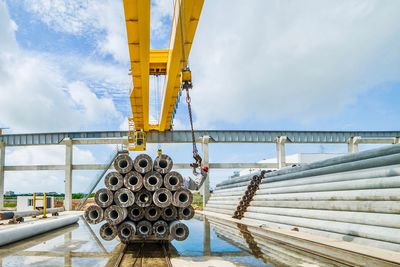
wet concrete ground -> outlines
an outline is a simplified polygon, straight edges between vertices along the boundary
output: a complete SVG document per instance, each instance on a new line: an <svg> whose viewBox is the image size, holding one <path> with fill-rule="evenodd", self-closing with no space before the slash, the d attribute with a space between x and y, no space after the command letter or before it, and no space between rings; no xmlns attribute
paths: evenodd
<svg viewBox="0 0 400 267"><path fill-rule="evenodd" d="M254 236L240 225L222 225L217 220L196 215L197 219L184 222L189 226L190 232L189 238L183 242L173 241L169 251L174 266L330 266L329 262L288 250L286 250L278 245L269 244ZM101 225L89 225L81 218L79 223L29 239L0 248L0 266L113 266L116 258L121 250L118 239L108 242L101 239L97 233Z"/></svg>

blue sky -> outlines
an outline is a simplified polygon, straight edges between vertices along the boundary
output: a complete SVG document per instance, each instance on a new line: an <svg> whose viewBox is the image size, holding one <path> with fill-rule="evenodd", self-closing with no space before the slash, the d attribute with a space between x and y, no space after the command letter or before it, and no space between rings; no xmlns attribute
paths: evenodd
<svg viewBox="0 0 400 267"><path fill-rule="evenodd" d="M398 21L400 2L395 0L369 1L305 1L301 3L290 1L234 1L205 1L190 59L194 79L193 102L196 129L335 130L397 130L400 113L400 25ZM85 130L117 130L127 128L126 118L131 115L128 96L131 84L122 2L118 0L84 1L0 0L0 110L0 127L9 127L8 133ZM253 162L263 158L274 157L275 146L265 145L248 146L240 145L211 145L211 160L215 162ZM168 48L173 1L169 0L152 0L151 44L153 48ZM81 147L77 153L82 162L103 162L112 148ZM346 152L346 146L290 146L287 153L329 151ZM27 150L10 150L8 164L28 164L38 162L33 156L43 153L42 164L47 162L48 151L39 152L31 149L32 156L26 161L18 160L17 155ZM172 146L164 146L164 150L180 162L190 162L190 146ZM182 97L176 117L175 128L184 130L189 127L186 106ZM15 180L30 176L31 181L42 174L7 174L6 188L17 190ZM81 174L74 190L81 190L94 174ZM60 191L63 187L61 174L56 173L51 191ZM213 172L213 184L227 176L233 170ZM156 108L152 98L150 106L154 117ZM62 162L63 153L54 151ZM156 146L150 146L149 153L154 153Z"/></svg>

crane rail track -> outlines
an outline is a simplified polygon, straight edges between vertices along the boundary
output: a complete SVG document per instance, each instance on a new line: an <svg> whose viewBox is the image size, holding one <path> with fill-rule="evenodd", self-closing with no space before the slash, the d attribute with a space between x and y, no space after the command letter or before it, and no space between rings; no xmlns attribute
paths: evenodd
<svg viewBox="0 0 400 267"><path fill-rule="evenodd" d="M135 247L129 244L125 244L122 250L118 256L114 265L114 267L133 266L131 267L154 266L165 266L172 267L172 262L171 264L170 256L168 253L168 245L164 242L152 243L155 244L159 244L159 250L155 251L154 246L149 249L151 250L146 251L146 243L142 242L138 250L137 243ZM152 251L152 253L156 252L156 255L146 255L148 251Z"/></svg>

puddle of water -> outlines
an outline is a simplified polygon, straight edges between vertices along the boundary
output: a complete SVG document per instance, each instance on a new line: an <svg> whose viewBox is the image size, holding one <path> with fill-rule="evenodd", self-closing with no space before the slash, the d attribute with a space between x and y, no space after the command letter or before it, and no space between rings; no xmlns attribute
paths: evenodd
<svg viewBox="0 0 400 267"><path fill-rule="evenodd" d="M235 224L222 224L214 219L209 220L202 216L197 216L198 218L185 222L191 231L187 240L181 242L173 241L171 252L172 258L183 259L197 263L217 260L237 266L303 266L314 261L302 260L302 255L290 251L285 254L284 249L274 247L262 242L256 243L259 238L252 235L250 230L245 227ZM0 248L0 266L105 266L112 256L120 252L116 250L119 240L107 241L102 240L98 234L101 224L88 226L81 218L77 224L7 246ZM326 266L317 264L308 266Z"/></svg>

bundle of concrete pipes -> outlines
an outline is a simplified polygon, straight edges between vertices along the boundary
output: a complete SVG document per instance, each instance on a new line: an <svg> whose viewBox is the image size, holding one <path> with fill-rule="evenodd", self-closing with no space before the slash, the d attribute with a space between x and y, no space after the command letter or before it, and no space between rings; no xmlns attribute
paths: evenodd
<svg viewBox="0 0 400 267"><path fill-rule="evenodd" d="M255 193L242 216L242 221L249 221L272 228L294 229L298 231L361 244L400 252L400 144L392 145L341 156L295 167L284 168L280 170L262 174L260 172L227 180L218 184L206 206L205 211L234 216L242 199L243 191L251 184L253 176L262 176L259 188Z"/></svg>
<svg viewBox="0 0 400 267"><path fill-rule="evenodd" d="M89 223L96 224L104 220L108 221L100 229L100 236L105 240L112 240L117 236L124 243L147 240L185 240L189 234L188 226L178 220L190 220L194 215L194 210L191 205L193 197L191 192L183 187L183 178L181 174L175 171L171 171L174 162L168 155L160 155L153 160L148 154L140 154L133 161L127 152L117 156L114 162L115 171L107 174L104 181L106 187L97 191L95 197L96 205L91 205L86 210L84 216Z"/></svg>

